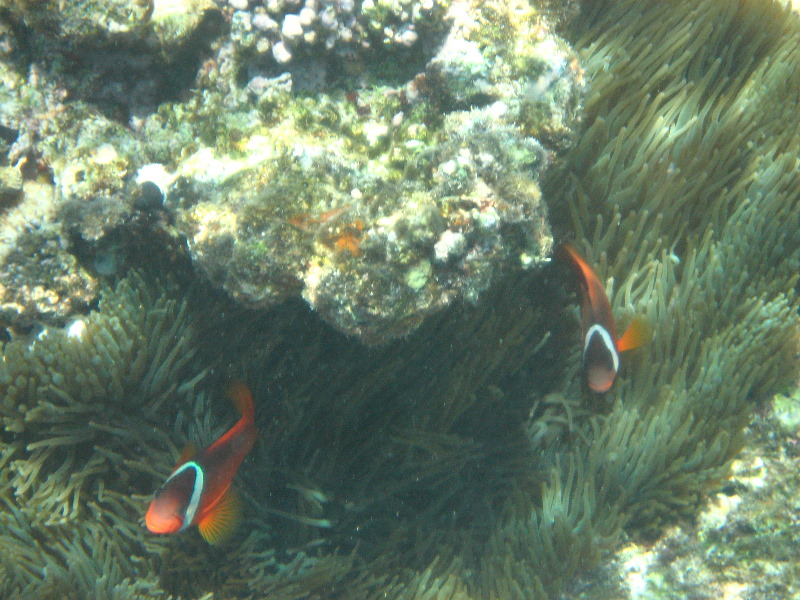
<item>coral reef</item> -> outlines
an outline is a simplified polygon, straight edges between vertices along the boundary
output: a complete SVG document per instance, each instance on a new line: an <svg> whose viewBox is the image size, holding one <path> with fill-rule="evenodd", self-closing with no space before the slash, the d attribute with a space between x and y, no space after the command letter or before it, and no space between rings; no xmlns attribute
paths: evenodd
<svg viewBox="0 0 800 600"><path fill-rule="evenodd" d="M0 319L5 327L9 325L25 330L43 323L63 322L77 312L85 311L97 297L97 283L69 252L53 219L58 202L49 171L39 159L40 155L30 151L30 140L39 135L56 136L57 128L54 118L63 108L56 92L50 87L38 94L29 89L22 90L24 80L7 60L0 60L0 156L0 210L2 214L0 225L0 261L3 265L3 275L0 281ZM13 54L16 39L6 22L0 22L0 33L5 43L0 44L0 53L4 59ZM33 71L30 76L36 77L39 72Z"/></svg>
<svg viewBox="0 0 800 600"><path fill-rule="evenodd" d="M133 179L137 167L147 158L147 145L118 120L151 112L155 105L177 94L176 86L189 84L194 75L191 64L208 45L207 3L180 3L184 12L174 3L87 3L15 2L0 8L0 150L2 217L0 240L2 326L20 331L43 325L63 326L70 317L97 303L101 277L121 276L123 260L96 260L130 239L138 245L147 229L160 229L148 242L157 246L164 237L161 228L145 228L142 210L135 205L139 187ZM136 248L125 248L120 254L133 255Z"/></svg>
<svg viewBox="0 0 800 600"><path fill-rule="evenodd" d="M579 117L583 85L582 73L569 46L553 33L541 12L506 2L454 3L449 17L453 22L436 54L400 79L381 74L357 87L297 96L293 71L270 79L258 74L247 84L267 129L242 124L234 149L201 147L171 170L175 179L167 201L188 241L193 261L215 283L245 305L264 308L298 293L332 325L371 344L407 335L426 317L459 297L474 301L499 275L515 268L541 265L552 244L538 182L558 152L567 150ZM220 74L232 68L219 65ZM366 2L358 9L366 16Z"/></svg>
<svg viewBox="0 0 800 600"><path fill-rule="evenodd" d="M0 560L0 592L13 597L181 598L536 599L555 598L627 536L632 545L652 539L698 516L709 497L742 492L760 468L745 454L728 482L732 462L760 426L745 430L760 402L797 382L800 321L796 291L800 269L800 137L794 101L800 96L798 21L776 2L610 0L587 3L568 31L590 81L583 130L541 183L555 231L581 248L607 286L620 325L639 312L654 325L655 338L625 361L611 393L598 397L581 388L577 306L565 289L566 267L510 272L501 280L489 278L473 303L454 303L423 321L409 336L369 348L327 324L295 296L265 311L248 310L199 281L183 287L149 275L128 275L79 326L4 345L0 441L0 540L8 550ZM206 140L188 146L184 159L170 163L166 145L147 174L159 187L143 186L139 205L163 205L197 241L228 238L229 252L252 252L251 269L280 259L274 249L312 246L312 251L368 261L374 252L414 252L388 235L372 248L365 232L381 224L351 193L355 172L345 143L339 153L313 153L316 136L351 140L342 131L364 125L362 99L374 117L398 101L365 91L343 121L329 93L288 106L261 101L258 120L272 114L277 131L305 142L304 151L279 151L250 134L227 138L226 161L206 151ZM253 389L261 437L234 482L243 495L247 525L223 548L210 548L193 532L163 539L147 535L139 520L186 438L202 446L228 428L233 410L221 399L222 381L242 377ZM536 197L540 187L524 157L535 149L529 135L498 135L523 124L496 113L497 101L461 108L459 95L436 94L411 106L440 99L442 139L424 145L421 160L407 160L403 172L439 187L468 185L480 176L512 198ZM469 255L470 232L453 227L452 217L487 219L480 207L434 203L416 191L417 211L399 206L398 220L442 229L421 241L431 266L403 262L406 288L437 275L437 260L458 262ZM732 564L759 545L759 536L719 531L702 515L706 544L725 543L713 559ZM363 195L406 191L402 179L373 179L365 162ZM313 186L344 202L318 207L295 174L316 174ZM223 173L245 192L225 204L212 202ZM304 205L301 211L265 213L266 192ZM239 218L265 239L259 248L235 244ZM299 287L295 273L266 266L249 276L280 273L269 285ZM506 171L480 170L483 150L501 158ZM444 59L427 84L457 79ZM524 226L512 233L517 242L510 262L523 262ZM296 112L298 105L330 116L325 126ZM208 274L221 279L238 264L230 260ZM530 219L531 212L508 210L509 224ZM244 121L235 113L205 136ZM147 126L169 121L174 106L159 112ZM778 518L769 528L783 534L792 527ZM688 592L703 581L672 582ZM274 188L258 178L267 164ZM488 134L475 124L495 118ZM490 93L503 83L489 74ZM784 400L775 414L791 415ZM464 77L463 98L474 93ZM299 253L288 258L304 269Z"/></svg>
<svg viewBox="0 0 800 600"><path fill-rule="evenodd" d="M201 60L209 55L209 43L221 30L222 19L212 0L188 0L180 2L153 0L132 3L124 0L59 2L47 0L30 2L11 2L2 15L3 21L10 24L18 39L16 60L21 64L35 63L45 67L49 81L69 92L71 99L82 98L116 117L147 114L166 99L176 99L176 92L190 83Z"/></svg>
<svg viewBox="0 0 800 600"><path fill-rule="evenodd" d="M98 292L98 283L65 248L57 229L44 227L40 228L26 218L14 218L31 206L27 201L6 222L2 235L5 248L3 255L4 269L3 281L0 285L0 315L4 323L11 324L19 331L27 331L41 327L41 323L53 323L64 322L75 315L86 311L95 300ZM28 185L26 197L29 202L36 194ZM51 197L52 192L48 187L37 191Z"/></svg>
<svg viewBox="0 0 800 600"><path fill-rule="evenodd" d="M252 55L243 63L250 77L263 77L282 69L289 68L296 82L319 86L329 75L329 71L343 70L350 75L366 70L371 61L380 60L381 56L402 50L407 56L412 56L417 48L433 45L436 36L446 29L445 19L451 0L428 0L421 2L413 0L324 0L320 2L295 0L233 0L226 3L235 9L231 17L232 38L240 49Z"/></svg>
<svg viewBox="0 0 800 600"><path fill-rule="evenodd" d="M520 137L509 127L493 124L487 115L471 113L447 119L442 132L446 140L427 152L414 167L416 178L400 178L386 172L385 155L364 165L351 155L333 156L320 147L297 141L253 175L228 185L208 185L207 193L193 192L204 201L178 209L178 227L187 233L193 261L238 301L250 306L266 307L299 292L317 312L337 327L368 342L379 342L408 333L432 312L459 296L474 299L492 283L503 266L540 263L551 243L544 210L536 180L526 169L543 169L544 151L535 140ZM244 187L256 190L232 202L233 190ZM255 175L269 183L258 189L246 183ZM319 213L317 202L330 203L328 209Z"/></svg>
<svg viewBox="0 0 800 600"><path fill-rule="evenodd" d="M90 4L74 3L57 25L47 20L49 2L26 4L2 14L15 43L11 58L30 67L26 76L12 72L14 86L0 102L0 123L16 134L8 155L12 167L43 170L55 182L58 220L53 224L90 278L120 276L128 264L126 244L185 235L193 264L241 304L263 308L300 295L332 325L369 343L381 343L410 333L426 317L459 298L473 301L508 270L542 265L552 244L539 187L540 176L569 148L579 118L584 79L573 51L555 32L550 19L563 19L567 10L542 10L507 0L453 3L427 0L422 2L236 3L205 10L203 4L185 10L206 15L201 21L188 18L175 38L160 36L157 17L167 10L164 2L128 15L125 26L117 24L116 5L101 20ZM142 227L134 202L138 186L156 171L162 175L156 183L165 197L163 219L150 219L151 228ZM318 86L309 82L318 65L342 69L341 77L322 76ZM26 315L27 320L61 324L40 312ZM278 46L294 53L292 60L275 60ZM148 40L148 52L134 55L136 43ZM43 35L56 26L56 37ZM266 21L282 23L275 31Z"/></svg>

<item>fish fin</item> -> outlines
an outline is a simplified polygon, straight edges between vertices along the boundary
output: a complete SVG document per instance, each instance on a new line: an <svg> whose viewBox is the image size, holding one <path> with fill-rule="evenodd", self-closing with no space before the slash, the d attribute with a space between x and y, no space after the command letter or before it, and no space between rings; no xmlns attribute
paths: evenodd
<svg viewBox="0 0 800 600"><path fill-rule="evenodd" d="M626 330L617 342L617 350L620 352L633 349L649 343L653 336L653 326L644 318L637 314L631 322Z"/></svg>
<svg viewBox="0 0 800 600"><path fill-rule="evenodd" d="M241 501L237 493L230 488L214 507L198 524L198 530L205 541L212 545L216 545L225 542L232 536L241 520L242 512Z"/></svg>
<svg viewBox="0 0 800 600"><path fill-rule="evenodd" d="M197 454L197 449L194 444L188 442L182 451L173 469L173 472L177 470L180 466L187 462Z"/></svg>
<svg viewBox="0 0 800 600"><path fill-rule="evenodd" d="M242 380L236 380L230 384L227 392L232 402L243 417L251 421L254 419L254 407L251 393L247 385Z"/></svg>

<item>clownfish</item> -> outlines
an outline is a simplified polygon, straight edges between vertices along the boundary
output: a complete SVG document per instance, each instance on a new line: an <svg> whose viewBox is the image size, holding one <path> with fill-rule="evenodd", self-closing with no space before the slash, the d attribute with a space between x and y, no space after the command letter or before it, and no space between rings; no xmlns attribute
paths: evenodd
<svg viewBox="0 0 800 600"><path fill-rule="evenodd" d="M242 416L235 425L212 444L198 453L194 453L190 446L183 452L171 475L156 492L145 516L145 524L150 532L158 534L169 534L182 531L196 524L202 537L210 544L218 544L229 538L235 530L241 517L241 506L237 495L230 488L234 475L255 442L257 432L254 422L254 408L251 393L243 382L235 382L227 392Z"/></svg>
<svg viewBox="0 0 800 600"><path fill-rule="evenodd" d="M600 393L608 391L613 383L619 368L619 353L638 347L649 341L650 332L645 322L639 318L635 318L621 337L617 338L616 327L610 303L603 286L596 275L574 247L569 244L561 244L560 251L568 259L579 279L582 298L582 331L584 342L582 360L589 388Z"/></svg>

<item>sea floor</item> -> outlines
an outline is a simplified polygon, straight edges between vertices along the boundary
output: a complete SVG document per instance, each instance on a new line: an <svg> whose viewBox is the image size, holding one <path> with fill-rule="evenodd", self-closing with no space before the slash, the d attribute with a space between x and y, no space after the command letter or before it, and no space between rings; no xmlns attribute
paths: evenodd
<svg viewBox="0 0 800 600"><path fill-rule="evenodd" d="M788 395L779 394L759 410L746 431L747 445L733 463L731 476L707 502L695 522L671 526L655 543L631 539L621 547L612 560L581 578L563 597L570 600L663 600L679 598L690 600L784 600L800 598L800 424L800 387Z"/></svg>

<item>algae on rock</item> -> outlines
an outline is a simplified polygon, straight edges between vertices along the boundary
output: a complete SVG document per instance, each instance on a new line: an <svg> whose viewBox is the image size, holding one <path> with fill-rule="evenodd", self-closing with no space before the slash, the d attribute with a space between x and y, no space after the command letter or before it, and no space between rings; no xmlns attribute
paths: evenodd
<svg viewBox="0 0 800 600"><path fill-rule="evenodd" d="M580 113L584 81L575 55L547 20L562 14L559 10L540 10L517 0L356 3L301 9L302 17L288 4L203 10L208 2L191 4L205 16L198 22L183 15L186 27L176 41L160 38L170 30L156 27L169 3L147 3L126 14L116 2L104 16L93 13L94 3L71 3L57 28L47 13L50 2L28 4L0 15L11 23L10 32L30 30L31 36L16 40L15 61L32 65L29 77L16 76L16 89L0 107L0 124L20 133L10 152L12 164L36 160L55 180L59 205L97 203L106 213L99 233L80 220L65 222L64 238L83 245L112 246L115 234L135 220L135 184L158 163L168 216L187 239L189 253L199 271L245 306L265 308L299 294L333 326L373 344L408 335L427 316L458 299L474 300L507 271L544 264L552 242L539 189L540 175L570 146ZM332 14L348 22L355 19L379 53L375 68L351 73L341 56L365 51L358 35L345 44L324 45L321 27ZM318 56L288 63L259 56L259 40L291 46L299 58L301 45L320 46ZM343 71L334 84L302 85L315 77L310 61L335 63ZM268 12L288 25L285 30L262 29ZM309 36L288 44L291 27L304 26ZM137 35L146 38L148 52L136 54ZM45 35L48 22L60 32L54 41ZM59 212L65 221L82 212ZM152 229L172 229L160 221Z"/></svg>
<svg viewBox="0 0 800 600"><path fill-rule="evenodd" d="M234 145L219 136L178 161L168 203L187 239L194 264L215 284L246 306L264 308L299 294L330 324L369 343L380 343L409 334L427 317L457 299L475 300L507 271L544 264L552 243L538 182L556 156L568 148L579 120L583 86L582 72L569 46L555 35L540 10L504 0L496 2L460 2L452 4L451 25L440 48L412 74L394 80L376 73L363 82L293 94L292 77L279 76L248 88L260 112L240 120ZM234 101L243 117L250 105L233 90L221 111Z"/></svg>
<svg viewBox="0 0 800 600"><path fill-rule="evenodd" d="M0 326L18 331L40 326L62 326L67 319L97 303L101 279L121 276L123 269L101 274L85 264L72 245L74 233L86 234L85 244L113 245L119 229L126 229L126 237L159 244L158 235L149 238L150 229L137 226L135 172L154 150L136 129L141 120L165 100L175 100L181 89L190 85L202 58L210 54L209 43L217 33L212 24L222 19L212 0L121 2L48 2L3 2L0 13L0 165L4 166L0 188L0 200L8 196L6 181L15 180L11 200L0 205ZM62 209L69 203L82 206L92 203L102 206L93 222L65 221Z"/></svg>

